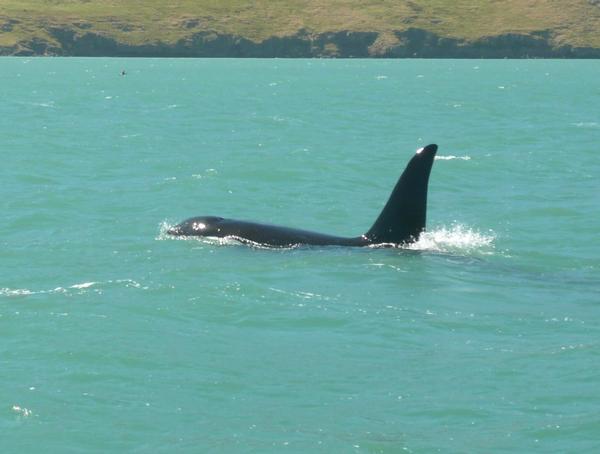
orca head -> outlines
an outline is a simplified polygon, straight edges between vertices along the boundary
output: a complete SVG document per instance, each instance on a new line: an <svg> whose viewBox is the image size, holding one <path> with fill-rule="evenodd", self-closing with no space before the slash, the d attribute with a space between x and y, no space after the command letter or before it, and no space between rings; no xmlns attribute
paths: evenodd
<svg viewBox="0 0 600 454"><path fill-rule="evenodd" d="M168 230L167 233L174 236L220 236L218 233L219 224L225 219L221 217L209 216L192 217L184 221Z"/></svg>

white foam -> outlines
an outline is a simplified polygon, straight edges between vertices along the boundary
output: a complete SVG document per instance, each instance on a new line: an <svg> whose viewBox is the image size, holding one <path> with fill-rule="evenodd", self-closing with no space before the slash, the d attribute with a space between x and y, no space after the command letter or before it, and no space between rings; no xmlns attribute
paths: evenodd
<svg viewBox="0 0 600 454"><path fill-rule="evenodd" d="M8 297L27 296L43 294L65 293L66 289L62 287L58 287L53 289L47 290L34 291L27 289L20 289L0 288L0 296L10 296Z"/></svg>
<svg viewBox="0 0 600 454"><path fill-rule="evenodd" d="M159 225L159 232L156 238L154 239L159 240L172 240L185 239L185 237L174 236L167 233L171 228L175 227L176 224L171 222L167 220L163 220Z"/></svg>
<svg viewBox="0 0 600 454"><path fill-rule="evenodd" d="M31 105L41 107L50 108L54 108L55 106L54 101L49 101L51 102L37 102L31 103Z"/></svg>
<svg viewBox="0 0 600 454"><path fill-rule="evenodd" d="M471 160L471 157L467 155L463 156L448 155L446 156L439 155L435 157L435 160L463 160L467 161Z"/></svg>
<svg viewBox="0 0 600 454"><path fill-rule="evenodd" d="M19 405L13 405L12 408L12 410L16 412L21 414L23 416L27 417L31 415L32 413L32 411L26 408L18 406Z"/></svg>
<svg viewBox="0 0 600 454"><path fill-rule="evenodd" d="M96 282L86 282L84 283L71 285L70 288L77 289L83 289L88 288L96 284Z"/></svg>
<svg viewBox="0 0 600 454"><path fill-rule="evenodd" d="M495 234L490 231L486 234L479 232L461 224L454 224L448 228L444 226L425 232L420 236L419 241L409 245L407 248L413 250L443 252L453 252L466 253L477 252L485 254L489 254L493 253L494 247Z"/></svg>
<svg viewBox="0 0 600 454"><path fill-rule="evenodd" d="M17 289L1 288L0 291L0 295L7 296L22 296L31 295L35 293L27 289Z"/></svg>
<svg viewBox="0 0 600 454"><path fill-rule="evenodd" d="M90 281L72 285L65 288L60 286L52 289L38 290L22 289L0 288L0 296L15 297L20 297L38 295L67 294L72 294L76 289L80 295L92 287L97 286L101 286L104 284L123 284L127 287L141 288L145 290L149 287L144 287L136 281L129 279L121 279L119 280L112 280L101 282ZM101 288L90 290L96 293L102 293Z"/></svg>
<svg viewBox="0 0 600 454"><path fill-rule="evenodd" d="M125 284L125 287L130 288L140 288L144 290L148 290L150 288L146 286L142 286L141 284L134 280L130 279L120 279L116 280L111 280L107 282L110 283Z"/></svg>

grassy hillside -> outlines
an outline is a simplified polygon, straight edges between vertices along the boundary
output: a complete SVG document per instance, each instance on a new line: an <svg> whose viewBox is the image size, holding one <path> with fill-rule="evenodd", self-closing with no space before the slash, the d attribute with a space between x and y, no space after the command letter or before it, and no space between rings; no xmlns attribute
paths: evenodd
<svg viewBox="0 0 600 454"><path fill-rule="evenodd" d="M297 35L299 31L312 36L343 31L377 33L377 39L373 46L385 48L398 44L398 33L410 29L422 29L439 37L460 40L467 43L493 36L545 34L554 46L600 48L600 0L324 0L168 0L145 0L137 2L109 0L0 0L0 47L17 49L21 45L34 42L43 43L60 48L62 44L52 29L70 30L76 38L85 34L97 35L131 46L152 45L156 43L175 44L202 32L210 32L241 37L257 43L272 37L283 37Z"/></svg>

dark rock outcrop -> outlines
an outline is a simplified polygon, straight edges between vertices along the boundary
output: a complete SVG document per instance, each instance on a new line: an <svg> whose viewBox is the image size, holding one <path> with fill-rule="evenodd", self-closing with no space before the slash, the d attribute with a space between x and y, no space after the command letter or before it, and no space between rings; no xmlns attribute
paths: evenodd
<svg viewBox="0 0 600 454"><path fill-rule="evenodd" d="M301 58L319 57L364 58L372 57L387 58L600 58L600 48L579 48L566 45L555 46L551 32L544 31L528 34L506 34L486 37L473 41L444 37L422 29L412 28L394 33L395 41L374 51L379 32L340 31L315 34L303 29L290 36L274 36L259 42L239 36L208 31L196 32L174 43L150 42L140 45L133 45L118 41L112 37L93 32L87 23L64 28L52 27L47 30L53 40L32 39L10 48L0 48L1 54L24 55L97 56L148 57L240 57L253 58L262 57ZM196 22L187 23L190 29L196 26Z"/></svg>

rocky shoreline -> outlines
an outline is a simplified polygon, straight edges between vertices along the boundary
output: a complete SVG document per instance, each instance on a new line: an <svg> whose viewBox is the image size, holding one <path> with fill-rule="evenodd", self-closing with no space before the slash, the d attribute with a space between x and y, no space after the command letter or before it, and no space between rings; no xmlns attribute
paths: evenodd
<svg viewBox="0 0 600 454"><path fill-rule="evenodd" d="M208 31L196 32L174 43L151 42L140 45L133 45L119 41L112 37L92 32L84 27L61 28L56 27L47 29L50 40L36 38L8 47L0 47L0 55L27 56L144 57L201 57L278 58L600 58L600 48L580 47L556 44L551 33L545 30L528 34L507 34L485 37L472 41L439 36L429 31L417 28L383 34L375 32L339 31L314 34L302 29L290 36L273 37L257 42L239 36Z"/></svg>

